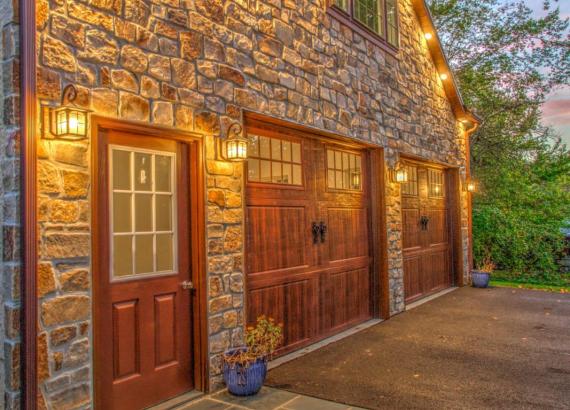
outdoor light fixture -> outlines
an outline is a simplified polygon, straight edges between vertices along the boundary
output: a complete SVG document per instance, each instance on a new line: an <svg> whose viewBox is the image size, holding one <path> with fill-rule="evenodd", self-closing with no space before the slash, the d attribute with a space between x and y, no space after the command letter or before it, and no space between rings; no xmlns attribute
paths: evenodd
<svg viewBox="0 0 570 410"><path fill-rule="evenodd" d="M430 33L428 32L424 34L426 40L431 40L433 37L434 36Z"/></svg>
<svg viewBox="0 0 570 410"><path fill-rule="evenodd" d="M247 153L248 141L243 135L243 130L242 126L238 123L233 123L229 128L227 132L227 137L224 141L222 148L223 155L226 160L234 162L245 161L247 158Z"/></svg>
<svg viewBox="0 0 570 410"><path fill-rule="evenodd" d="M43 137L48 138L68 140L81 140L86 138L88 127L88 110L77 107L72 104L77 96L77 89L72 85L67 85L63 92L61 106L57 107L44 107L47 111L48 118L43 120L49 121L49 135L44 128Z"/></svg>
<svg viewBox="0 0 570 410"><path fill-rule="evenodd" d="M408 182L408 178L409 178L407 169L402 165L400 161L399 160L391 171L391 178L393 182L400 183L404 183Z"/></svg>
<svg viewBox="0 0 570 410"><path fill-rule="evenodd" d="M445 81L446 79L447 81L448 75L445 73L444 73L440 74L440 76L441 80Z"/></svg>
<svg viewBox="0 0 570 410"><path fill-rule="evenodd" d="M464 182L464 191L468 192L473 193L477 191L477 186L476 182L470 179Z"/></svg>

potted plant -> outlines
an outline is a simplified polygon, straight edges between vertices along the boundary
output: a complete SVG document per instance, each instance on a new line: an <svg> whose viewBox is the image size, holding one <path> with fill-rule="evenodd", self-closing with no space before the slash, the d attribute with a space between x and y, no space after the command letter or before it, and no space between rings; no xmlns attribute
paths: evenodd
<svg viewBox="0 0 570 410"><path fill-rule="evenodd" d="M480 288L487 288L489 284L491 274L495 268L495 264L491 261L490 257L486 257L478 266L477 269L472 271L472 281L473 287Z"/></svg>
<svg viewBox="0 0 570 410"><path fill-rule="evenodd" d="M274 320L265 316L259 316L255 326L250 326L246 329L245 342L245 346L232 349L226 351L223 356L223 370L224 380L229 392L238 396L247 396L255 394L260 390L265 380L267 372L267 364L275 350L282 342L282 324L276 324Z"/></svg>

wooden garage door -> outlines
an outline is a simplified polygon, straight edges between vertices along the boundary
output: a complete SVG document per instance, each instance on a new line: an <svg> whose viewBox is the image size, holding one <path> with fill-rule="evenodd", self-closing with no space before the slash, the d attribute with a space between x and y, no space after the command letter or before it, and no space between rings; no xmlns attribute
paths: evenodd
<svg viewBox="0 0 570 410"><path fill-rule="evenodd" d="M409 179L401 188L402 199L403 245L404 266L405 300L408 303L451 286L451 273L449 221L446 180L445 170L417 163L406 163Z"/></svg>
<svg viewBox="0 0 570 410"><path fill-rule="evenodd" d="M371 318L371 301L368 207L366 152L306 138L299 134L260 127L249 127L250 148L246 180L246 259L248 302L248 322L253 323L260 314L268 315L283 323L285 342L280 354L293 350Z"/></svg>

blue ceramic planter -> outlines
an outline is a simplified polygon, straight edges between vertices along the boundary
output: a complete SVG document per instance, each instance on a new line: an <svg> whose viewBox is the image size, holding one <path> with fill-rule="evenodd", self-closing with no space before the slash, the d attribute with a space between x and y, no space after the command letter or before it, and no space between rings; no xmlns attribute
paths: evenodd
<svg viewBox="0 0 570 410"><path fill-rule="evenodd" d="M262 387L266 377L267 371L267 361L264 359L259 359L246 367L238 364L229 364L224 362L223 367L224 380L229 392L237 396L247 396L256 394ZM227 356L241 349L233 349L226 352Z"/></svg>
<svg viewBox="0 0 570 410"><path fill-rule="evenodd" d="M488 272L476 271L472 271L472 281L473 287L480 288L487 288L489 284L490 279L490 275Z"/></svg>

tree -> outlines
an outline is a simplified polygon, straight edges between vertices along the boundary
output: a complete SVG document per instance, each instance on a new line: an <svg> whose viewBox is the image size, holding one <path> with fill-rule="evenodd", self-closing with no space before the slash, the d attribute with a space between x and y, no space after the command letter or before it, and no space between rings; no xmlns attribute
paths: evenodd
<svg viewBox="0 0 570 410"><path fill-rule="evenodd" d="M568 33L569 21L560 17L559 10L549 1L544 2L544 17L534 17L532 11L521 1L507 3L494 0L429 0L429 5L443 45L466 102L483 120L479 128L471 138L472 173L480 182L481 192L474 197L473 212L474 255L476 263L490 256L499 267L515 273L526 280L551 279L557 272L556 260L562 247L561 227L570 219L570 152L550 130L542 125L540 108L547 94L555 88L570 83L570 37Z"/></svg>

